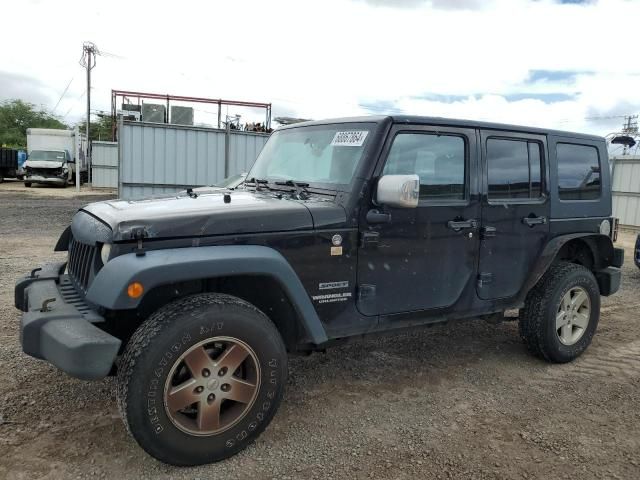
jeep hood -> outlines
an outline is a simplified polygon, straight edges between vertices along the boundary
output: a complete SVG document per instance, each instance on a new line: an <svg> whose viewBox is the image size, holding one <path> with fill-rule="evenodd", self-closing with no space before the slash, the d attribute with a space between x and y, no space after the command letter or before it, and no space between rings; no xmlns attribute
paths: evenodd
<svg viewBox="0 0 640 480"><path fill-rule="evenodd" d="M81 210L98 219L109 226L113 233L113 241L125 241L133 238L133 231L143 227L147 238L167 238L256 233L309 230L315 227L342 224L346 221L346 216L343 208L331 201L304 201L288 199L286 194L280 198L273 193L238 190L232 191L217 189L201 189L205 192L195 190L198 197L191 197L183 193L176 196L132 201L118 200L99 202L88 205ZM229 194L230 202L225 204L224 195ZM314 225L314 216L311 212L316 212L317 221Z"/></svg>

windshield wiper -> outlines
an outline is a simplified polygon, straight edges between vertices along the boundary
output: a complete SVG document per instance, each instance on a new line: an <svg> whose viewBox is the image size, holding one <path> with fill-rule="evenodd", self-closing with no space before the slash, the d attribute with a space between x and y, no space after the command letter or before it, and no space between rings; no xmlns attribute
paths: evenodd
<svg viewBox="0 0 640 480"><path fill-rule="evenodd" d="M244 185L255 184L256 189L259 190L263 186L269 189L268 183L269 183L267 179L261 179L253 177L253 178L244 181L243 183Z"/></svg>
<svg viewBox="0 0 640 480"><path fill-rule="evenodd" d="M310 195L306 188L310 185L308 183L291 180L287 180L285 181L275 181L275 185L290 186L295 188L297 198L303 200L308 199Z"/></svg>

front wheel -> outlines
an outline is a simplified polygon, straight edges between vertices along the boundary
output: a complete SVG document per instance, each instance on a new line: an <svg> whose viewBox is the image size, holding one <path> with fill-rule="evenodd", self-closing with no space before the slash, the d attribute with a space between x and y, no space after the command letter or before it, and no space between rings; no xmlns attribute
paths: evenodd
<svg viewBox="0 0 640 480"><path fill-rule="evenodd" d="M24 182L24 186L27 188L30 188L32 185L32 183L30 182Z"/></svg>
<svg viewBox="0 0 640 480"><path fill-rule="evenodd" d="M183 466L204 464L224 459L243 449L263 431L274 416L282 398L287 372L286 350L280 335L272 321L248 302L228 295L209 293L180 299L158 310L138 328L128 343L118 368L118 405L127 429L146 452L165 463Z"/></svg>
<svg viewBox="0 0 640 480"><path fill-rule="evenodd" d="M561 262L551 266L535 287L529 293L520 317L520 334L531 352L537 356L551 362L562 363L571 361L583 353L591 342L596 330L600 313L600 294L598 285L592 272L584 266L566 262Z"/></svg>

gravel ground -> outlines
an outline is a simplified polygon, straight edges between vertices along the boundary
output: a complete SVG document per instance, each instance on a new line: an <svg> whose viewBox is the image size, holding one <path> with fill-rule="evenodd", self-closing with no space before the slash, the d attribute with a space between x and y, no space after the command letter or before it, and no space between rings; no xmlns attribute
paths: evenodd
<svg viewBox="0 0 640 480"><path fill-rule="evenodd" d="M23 479L52 478L255 478L399 478L467 478L488 479L575 478L640 479L640 325L638 321L640 272L628 259L622 288L617 295L604 299L600 327L591 347L581 358L569 365L548 365L530 356L519 339L514 321L493 326L480 321L463 322L359 341L312 356L291 358L286 398L272 423L254 445L233 458L215 465L186 469L168 467L149 457L126 434L116 409L114 379L89 383L71 379L48 365L21 354L18 336L19 313L13 308L13 284L16 278L40 263L60 258L51 248L77 208L99 197L33 193L0 189L0 395L0 478ZM619 240L630 260L634 236L626 232Z"/></svg>

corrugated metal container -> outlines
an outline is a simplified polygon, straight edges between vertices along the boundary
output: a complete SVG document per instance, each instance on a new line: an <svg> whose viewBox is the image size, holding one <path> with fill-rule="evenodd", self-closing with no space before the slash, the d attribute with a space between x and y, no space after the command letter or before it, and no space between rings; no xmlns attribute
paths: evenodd
<svg viewBox="0 0 640 480"><path fill-rule="evenodd" d="M99 188L118 188L118 142L93 141L92 144L92 186Z"/></svg>
<svg viewBox="0 0 640 480"><path fill-rule="evenodd" d="M612 157L612 191L613 213L615 217L619 218L620 224L629 226L640 227L640 156L634 155Z"/></svg>
<svg viewBox="0 0 640 480"><path fill-rule="evenodd" d="M248 171L270 135L262 133L231 131L227 134L225 130L186 126L123 121L119 128L119 155L120 163L119 196L125 199L130 199L159 194L172 193L186 188L214 184L228 176ZM229 143L228 175L225 175L225 144L227 135Z"/></svg>
<svg viewBox="0 0 640 480"><path fill-rule="evenodd" d="M0 147L0 168L5 169L10 169L15 170L18 165L18 151L12 148Z"/></svg>

